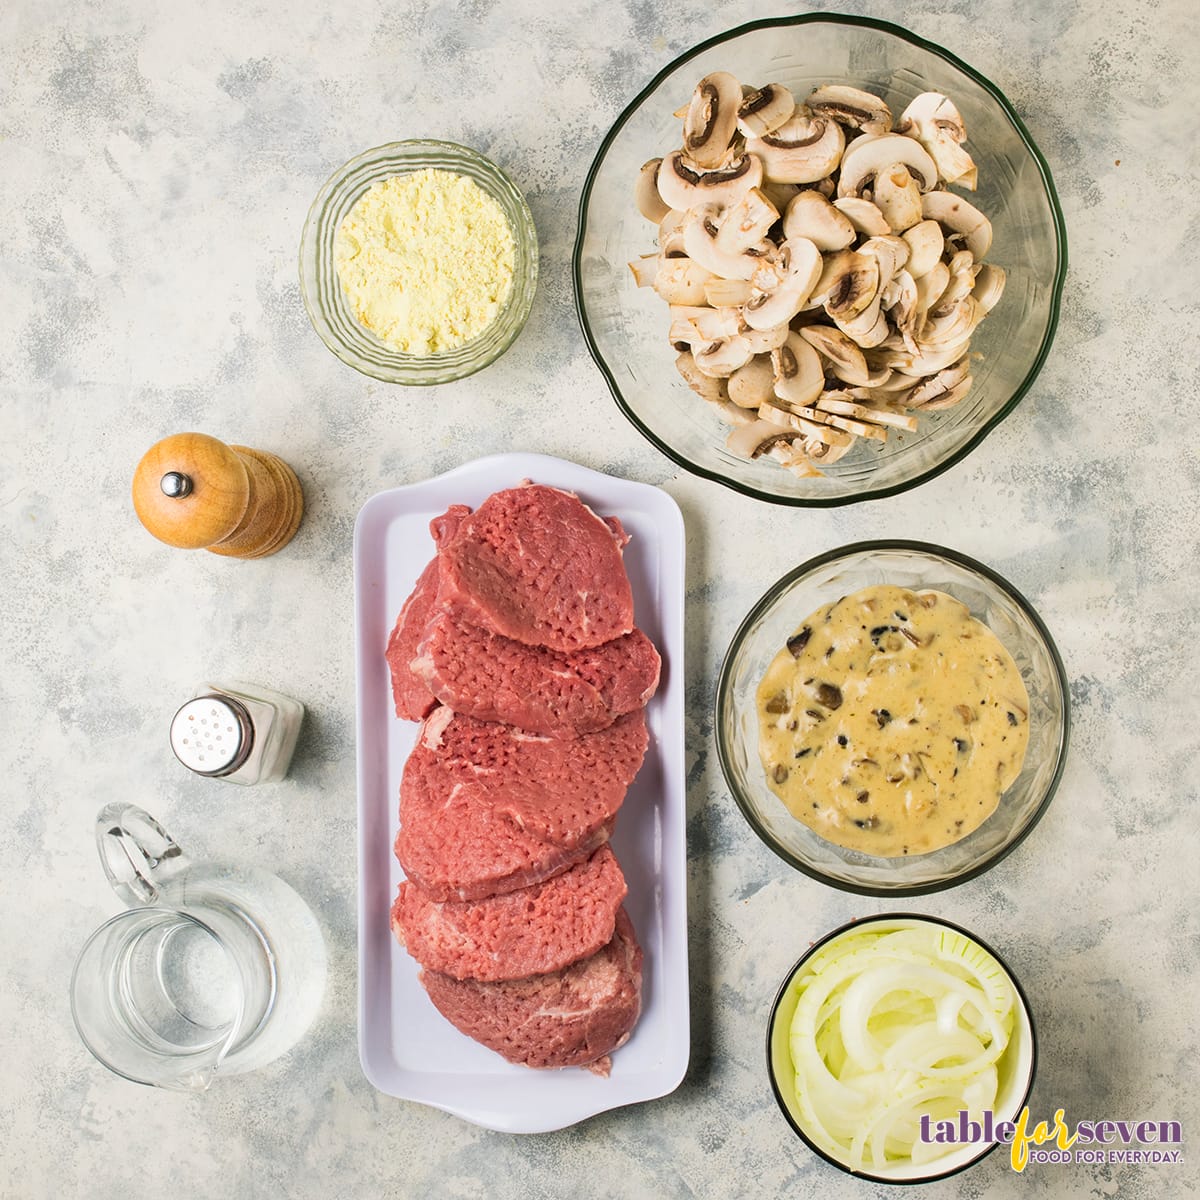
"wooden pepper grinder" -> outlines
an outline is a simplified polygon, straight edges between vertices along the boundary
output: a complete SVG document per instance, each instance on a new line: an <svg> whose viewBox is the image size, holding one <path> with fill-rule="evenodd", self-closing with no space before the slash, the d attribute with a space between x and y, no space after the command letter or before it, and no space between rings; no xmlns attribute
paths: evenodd
<svg viewBox="0 0 1200 1200"><path fill-rule="evenodd" d="M293 469L275 455L243 446L229 445L201 433L182 433L165 438L149 449L136 468L132 489L134 507L143 526L158 539L178 548L205 548L214 553L241 558L265 557L283 548L295 534L303 513L303 492Z"/></svg>

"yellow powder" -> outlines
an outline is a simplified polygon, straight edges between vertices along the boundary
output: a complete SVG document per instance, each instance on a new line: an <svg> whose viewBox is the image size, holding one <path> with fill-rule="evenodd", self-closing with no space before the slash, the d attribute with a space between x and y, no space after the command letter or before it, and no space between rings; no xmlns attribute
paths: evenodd
<svg viewBox="0 0 1200 1200"><path fill-rule="evenodd" d="M479 336L500 314L512 287L515 253L513 233L498 203L472 180L447 170L426 169L378 181L359 199L340 226L335 241L335 264L346 298L357 320L386 344L403 353L423 356L453 349Z"/></svg>

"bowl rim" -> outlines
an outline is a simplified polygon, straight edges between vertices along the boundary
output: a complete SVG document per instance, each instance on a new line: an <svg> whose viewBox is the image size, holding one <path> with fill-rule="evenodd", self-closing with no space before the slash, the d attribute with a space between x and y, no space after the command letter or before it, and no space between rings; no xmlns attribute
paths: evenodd
<svg viewBox="0 0 1200 1200"><path fill-rule="evenodd" d="M1006 961L990 944L973 932L945 918L918 913L889 911L878 915L851 919L826 934L808 948L785 974L772 1003L767 1020L765 1041L768 1079L777 1105L789 1125L811 1151L844 1173L854 1178L898 1186L920 1185L951 1178L972 1167L996 1150L1001 1143L995 1141L982 1148L979 1154L954 1168L939 1174L907 1179L855 1171L816 1145L793 1118L780 1092L773 1067L771 1049L772 1035L778 1010L793 979L803 966L819 949L850 930L884 922L913 920L947 928L965 936L990 954L1005 972L1020 999L1029 1029L1031 1048L1029 1077L1017 1112L1026 1107L1036 1078L1038 1063L1038 1041L1033 1010L1019 980Z"/></svg>
<svg viewBox="0 0 1200 1200"><path fill-rule="evenodd" d="M800 873L843 892L883 898L928 895L966 883L988 871L1015 850L1039 824L1058 789L1068 756L1071 730L1071 703L1068 677L1055 641L1034 607L1019 590L992 568L964 553L932 543L900 539L870 539L838 546L801 563L772 584L747 613L731 638L719 671L713 708L714 740L726 786L750 827L767 847ZM823 871L799 859L772 838L736 785L731 753L722 732L721 711L730 692L735 656L753 623L799 578L849 555L880 551L907 551L942 559L973 572L1006 594L1032 624L1049 655L1062 697L1062 727L1056 764L1042 799L1022 830L989 855L964 870L934 882L884 887L831 878Z"/></svg>
<svg viewBox="0 0 1200 1200"><path fill-rule="evenodd" d="M424 387L456 382L479 372L503 356L521 334L531 314L540 276L540 249L536 224L524 193L507 171L487 155L463 143L438 138L411 138L382 143L363 150L343 162L325 177L308 208L302 228L297 257L301 298L311 326L327 349L344 364L377 381L401 387ZM471 160L496 174L507 186L515 200L521 228L513 227L515 263L520 261L522 244L529 243L529 283L519 316L512 330L488 357L437 373L431 378L396 379L372 369L371 364L362 362L337 338L327 332L324 310L309 288L309 260L317 262L316 233L321 213L332 195L348 176L370 161L422 150L447 153ZM439 355L407 355L417 370L423 365L435 368ZM514 276L509 304L517 298L516 280Z"/></svg>
<svg viewBox="0 0 1200 1200"><path fill-rule="evenodd" d="M603 139L586 174L578 203L576 239L572 255L572 280L576 313L586 345L621 412L650 443L683 469L753 498L790 507L830 508L888 497L911 489L939 476L971 453L1019 404L1040 374L1056 335L1069 256L1065 221L1049 165L1013 106L997 86L953 53L895 23L859 15L817 12L751 21L711 37L686 50L657 72L620 114ZM710 48L764 28L795 27L817 22L872 29L892 36L944 59L991 95L1012 124L1039 171L1049 204L1056 239L1057 267L1051 287L1045 334L1029 369L1010 397L952 454L909 479L847 496L800 497L779 494L694 463L651 430L625 399L614 374L595 342L582 295L582 264L589 205L594 182L612 143L633 114L668 75Z"/></svg>

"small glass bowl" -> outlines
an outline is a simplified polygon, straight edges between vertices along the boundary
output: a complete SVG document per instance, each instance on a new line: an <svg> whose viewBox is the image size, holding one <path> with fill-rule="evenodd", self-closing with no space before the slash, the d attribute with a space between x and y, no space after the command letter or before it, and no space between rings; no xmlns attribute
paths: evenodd
<svg viewBox="0 0 1200 1200"><path fill-rule="evenodd" d="M806 14L752 22L709 39L672 61L632 100L602 141L583 188L573 264L577 313L589 348L624 415L662 452L689 471L761 500L796 506L833 506L895 494L937 475L968 454L1020 401L1037 377L1054 338L1067 262L1066 229L1049 168L1021 119L998 88L952 53L894 24L856 16ZM979 191L965 194L992 222L995 241L986 259L1008 272L1005 293L971 339L973 386L964 400L944 412L922 414L917 432L893 431L886 443L865 441L816 478L799 478L766 456L751 462L725 448L730 427L680 379L668 341L668 306L649 288L637 288L627 263L656 250L656 231L634 205L634 182L643 163L679 147L680 123L672 114L691 94L698 80L716 69L731 72L745 84L783 83L801 99L822 83L849 84L882 95L897 118L914 96L929 89L949 95L962 114L968 133L967 147L978 165Z"/></svg>
<svg viewBox="0 0 1200 1200"><path fill-rule="evenodd" d="M717 750L728 786L751 827L774 852L802 873L846 891L879 896L932 893L980 875L1012 851L1032 830L1051 801L1064 768L1069 735L1069 692L1063 664L1048 631L1027 600L998 574L969 557L938 546L909 541L870 541L839 548L803 563L774 584L750 611L733 637L718 680L715 721ZM1017 664L1030 699L1028 750L1020 776L1003 795L995 812L976 830L951 846L926 854L895 858L875 857L833 845L793 817L768 785L759 755L756 689L769 663L806 617L822 606L861 589L886 583L916 590L938 590L959 600L1002 641Z"/></svg>
<svg viewBox="0 0 1200 1200"><path fill-rule="evenodd" d="M530 313L538 276L538 241L532 216L520 191L500 168L476 151L454 143L432 140L412 140L387 144L365 151L334 172L321 188L307 215L300 250L300 283L305 306L316 332L338 358L361 372L386 382L422 386L448 382L469 376L494 362L516 340ZM345 299L335 266L334 243L339 226L358 200L371 185L390 176L407 174L425 168L445 170L471 179L498 202L512 230L515 246L514 275L509 297L503 310L481 335L454 349L426 357L402 353L386 345L356 320Z"/></svg>
<svg viewBox="0 0 1200 1200"><path fill-rule="evenodd" d="M1015 976L999 954L975 934L943 919L911 914L891 913L842 925L813 944L786 975L773 1003L767 1025L766 1046L768 1075L775 1099L793 1131L821 1158L854 1177L885 1183L923 1183L957 1174L987 1156L997 1145L996 1141L965 1146L935 1161L919 1165L905 1164L869 1171L856 1171L817 1145L805 1128L805 1120L795 1096L795 1073L790 1050L790 1029L798 998L795 983L803 976L806 965L816 952L842 936L876 928L883 932L925 926L950 929L968 938L990 954L1003 969L1016 994L1015 1019L1010 1045L1000 1060L999 1087L993 1110L994 1123L1015 1122L1028 1100L1033 1085L1037 1062L1036 1034L1028 1000Z"/></svg>

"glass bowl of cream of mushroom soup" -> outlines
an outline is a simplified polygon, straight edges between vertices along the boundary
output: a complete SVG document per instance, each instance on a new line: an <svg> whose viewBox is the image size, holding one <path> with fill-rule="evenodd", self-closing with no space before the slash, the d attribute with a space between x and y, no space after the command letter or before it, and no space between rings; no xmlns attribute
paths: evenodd
<svg viewBox="0 0 1200 1200"><path fill-rule="evenodd" d="M895 494L940 473L975 448L1029 391L1052 345L1067 262L1065 227L1049 169L1017 113L995 86L952 54L895 25L859 17L812 14L754 22L703 42L667 66L632 101L603 140L584 185L573 264L577 310L586 341L621 410L649 440L681 466L749 495L781 504L829 506Z"/></svg>
<svg viewBox="0 0 1200 1200"><path fill-rule="evenodd" d="M529 315L538 278L538 240L531 213L518 188L503 170L473 149L449 142L426 139L391 143L364 151L329 176L312 203L303 231L299 261L302 296L313 327L332 354L362 373L387 382L414 386L440 384L467 377L496 361L519 335Z"/></svg>
<svg viewBox="0 0 1200 1200"><path fill-rule="evenodd" d="M920 894L940 890L985 872L1018 845L1034 827L1054 796L1065 762L1069 733L1069 695L1063 665L1047 628L1025 598L995 571L955 551L917 541L871 541L846 546L805 562L775 583L749 612L731 642L719 676L715 720L718 754L732 795L759 838L793 867L836 888L868 895Z"/></svg>

